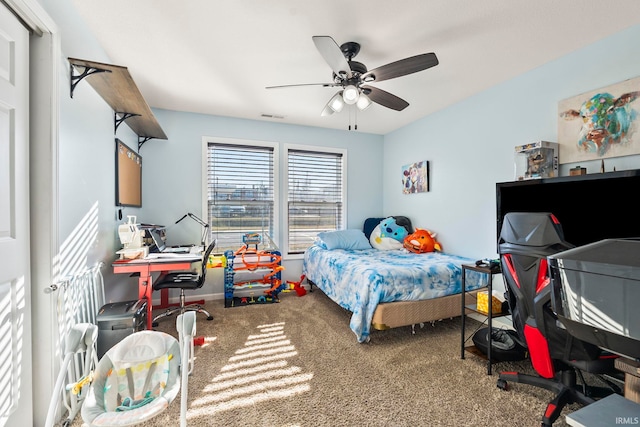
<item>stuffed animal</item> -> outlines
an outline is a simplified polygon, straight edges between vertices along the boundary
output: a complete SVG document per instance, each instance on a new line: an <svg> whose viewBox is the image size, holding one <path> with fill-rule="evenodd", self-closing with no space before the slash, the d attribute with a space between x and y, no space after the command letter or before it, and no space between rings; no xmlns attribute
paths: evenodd
<svg viewBox="0 0 640 427"><path fill-rule="evenodd" d="M385 250L401 249L405 238L409 233L409 232L405 225L399 225L395 217L387 217L378 224L371 233L370 240L371 245L376 249Z"/></svg>
<svg viewBox="0 0 640 427"><path fill-rule="evenodd" d="M399 225L394 217L389 217L380 222L380 237L389 237L394 239L400 242L403 242L406 236L409 234L407 229L403 226Z"/></svg>
<svg viewBox="0 0 640 427"><path fill-rule="evenodd" d="M415 253L422 253L438 251L442 251L442 248L439 242L435 238L436 234L431 232L428 230L416 228L415 232L407 236L404 240L403 246L408 250Z"/></svg>

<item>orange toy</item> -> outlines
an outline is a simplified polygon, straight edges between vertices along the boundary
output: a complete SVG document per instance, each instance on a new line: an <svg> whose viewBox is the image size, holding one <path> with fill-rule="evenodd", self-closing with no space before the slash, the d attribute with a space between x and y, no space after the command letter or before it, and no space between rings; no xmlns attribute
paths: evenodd
<svg viewBox="0 0 640 427"><path fill-rule="evenodd" d="M442 251L442 248L440 244L435 238L436 234L424 229L415 228L417 229L414 233L409 235L404 239L403 246L408 250L415 253L424 253L438 251Z"/></svg>
<svg viewBox="0 0 640 427"><path fill-rule="evenodd" d="M271 270L260 279L233 283L235 287L241 287L246 285L250 287L251 283L273 285L263 293L270 295L275 292L276 296L282 282L277 275L285 268L280 265L281 261L281 256L277 253L260 250L256 248L250 248L245 244L233 254L241 257L243 265L234 266L234 270L238 271L243 270L254 271L260 268Z"/></svg>

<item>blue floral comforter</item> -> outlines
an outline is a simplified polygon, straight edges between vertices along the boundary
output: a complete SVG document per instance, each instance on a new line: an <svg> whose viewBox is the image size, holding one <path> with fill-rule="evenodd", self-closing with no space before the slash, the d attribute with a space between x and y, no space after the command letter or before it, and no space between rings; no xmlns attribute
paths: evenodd
<svg viewBox="0 0 640 427"><path fill-rule="evenodd" d="M373 316L379 302L408 301L430 299L455 294L461 292L461 264L473 264L474 260L440 252L417 254L402 249L385 251L376 249L354 250L345 250L341 249L327 250L315 245L305 252L303 264L303 272L310 281L341 306L352 312L350 327L356 335L359 342L367 341ZM486 286L487 282L485 275L468 270L466 280L466 289L471 290Z"/></svg>

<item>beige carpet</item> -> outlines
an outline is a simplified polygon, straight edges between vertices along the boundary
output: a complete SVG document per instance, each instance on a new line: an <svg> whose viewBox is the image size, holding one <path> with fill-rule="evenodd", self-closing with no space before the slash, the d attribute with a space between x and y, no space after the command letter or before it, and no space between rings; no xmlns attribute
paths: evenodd
<svg viewBox="0 0 640 427"><path fill-rule="evenodd" d="M447 319L418 329L413 336L409 327L373 332L369 343L359 344L348 326L350 314L328 299L320 290L300 297L293 293L283 293L279 304L223 308L222 300L208 303L207 307L215 318L209 322L198 316L197 335L205 337L206 345L196 347L195 373L189 379L188 395L189 399L188 426L428 426L540 426L540 418L552 393L526 385L510 384L509 392L496 388L497 373L501 370L531 371L528 362L496 364L492 376L486 375L486 363L472 355L460 360L460 319ZM164 413L145 426L179 426L180 395ZM175 335L175 318L162 321L158 329ZM565 426L566 410L554 426ZM74 425L82 425L79 415Z"/></svg>

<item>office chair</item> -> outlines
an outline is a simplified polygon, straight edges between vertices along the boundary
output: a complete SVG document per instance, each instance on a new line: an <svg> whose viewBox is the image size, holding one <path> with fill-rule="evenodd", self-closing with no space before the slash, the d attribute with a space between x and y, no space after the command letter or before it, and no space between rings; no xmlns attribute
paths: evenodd
<svg viewBox="0 0 640 427"><path fill-rule="evenodd" d="M542 427L550 427L559 416L565 405L575 403L586 405L594 402L596 398L604 397L615 392L620 393L620 388L602 374L617 375L614 366L615 355L605 352L595 345L581 341L571 336L559 322L551 306L551 290L547 260L547 256L572 248L571 244L565 241L561 225L551 213L507 213L504 218L499 241L499 252L506 289L507 300L511 310L513 326L527 346L533 368L538 375L530 375L513 372L500 372L497 387L508 390L508 381L540 387L557 393L548 404L542 419ZM599 387L587 385L584 378L583 371L599 376L609 387ZM579 376L582 384L576 381Z"/></svg>
<svg viewBox="0 0 640 427"><path fill-rule="evenodd" d="M170 316L176 312L183 313L186 311L195 311L206 315L208 321L213 320L213 316L199 304L193 304L185 305L185 290L193 290L201 288L204 285L207 271L207 262L210 255L216 244L217 240L213 240L206 249L203 255L201 267L199 272L173 272L160 276L153 286L153 290L170 289L180 289L180 301L179 306L171 308L153 318L152 326L157 326L160 319Z"/></svg>

